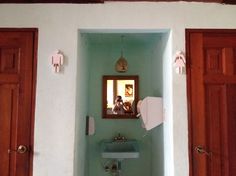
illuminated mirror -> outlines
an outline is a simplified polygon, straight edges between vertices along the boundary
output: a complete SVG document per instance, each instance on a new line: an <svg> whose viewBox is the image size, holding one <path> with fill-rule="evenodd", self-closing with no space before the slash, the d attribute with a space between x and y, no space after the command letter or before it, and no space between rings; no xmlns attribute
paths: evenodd
<svg viewBox="0 0 236 176"><path fill-rule="evenodd" d="M103 114L103 118L119 119L124 118L136 118L137 113L136 104L137 106L138 96L138 76L103 76L103 108L102 110Z"/></svg>

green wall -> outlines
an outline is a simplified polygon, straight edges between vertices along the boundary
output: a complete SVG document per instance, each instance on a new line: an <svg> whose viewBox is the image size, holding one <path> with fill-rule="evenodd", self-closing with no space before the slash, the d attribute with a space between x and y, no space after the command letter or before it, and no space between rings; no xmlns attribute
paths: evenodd
<svg viewBox="0 0 236 176"><path fill-rule="evenodd" d="M155 52L156 59L154 59L152 72L154 88L154 92L153 96L159 96L165 98L163 91L164 92L165 91L167 95L170 91L167 88L163 90L164 85L163 85L166 81L168 77L166 72L164 72L164 62L170 58L171 58L170 53L171 53L170 42L168 44L169 38L169 32L167 31L168 32L162 34L160 39L158 43L157 41L156 47L158 48ZM152 130L152 176L163 176L164 174L164 135L163 124L160 125ZM167 102L166 98L165 101L163 98L163 107L165 107L164 103L168 103ZM172 65L168 64L169 67L172 67ZM156 80L160 80L158 82L154 81ZM165 73L164 75L161 73Z"/></svg>
<svg viewBox="0 0 236 176"><path fill-rule="evenodd" d="M101 118L102 86L102 75L115 75L120 73L115 72L114 67L117 60L120 56L121 46L121 40L120 38L121 34L86 34L89 42L88 51L89 66L88 111L88 115L89 115L95 118L96 128L96 132L94 136L88 136L87 154L88 166L88 176L95 176L110 175L105 172L102 166L106 160L101 158L99 144L102 139L110 139L119 133L131 139L136 139L139 141L140 149L140 158L136 159L129 159L122 161L122 171L124 175L133 176L139 176L143 175L148 176L152 176L152 157L153 153L152 138L153 138L152 131L147 133L143 128L142 130L140 120L105 120ZM128 62L128 71L120 75L139 75L139 94L141 99L147 96L162 95L162 64L160 54L157 54L159 50L158 44L161 40L160 34L125 34L124 43L124 56ZM160 128L161 133L156 135L156 140L163 144L162 128ZM159 161L156 167L163 171L163 166ZM163 151L153 151L159 153L163 153ZM163 161L163 157L158 159Z"/></svg>
<svg viewBox="0 0 236 176"><path fill-rule="evenodd" d="M88 49L88 45L87 38L82 34L78 33L78 54L77 65L78 69L77 70L76 99L76 109L75 130L75 143L74 168L74 176L82 176L87 175L86 173L88 165L88 162L86 165L86 160L87 140L85 136L86 118L86 117L88 110L88 88L89 70Z"/></svg>

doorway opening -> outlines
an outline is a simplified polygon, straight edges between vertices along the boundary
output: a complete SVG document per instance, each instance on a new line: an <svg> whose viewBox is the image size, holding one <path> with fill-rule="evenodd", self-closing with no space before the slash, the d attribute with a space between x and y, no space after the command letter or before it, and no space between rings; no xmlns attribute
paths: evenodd
<svg viewBox="0 0 236 176"><path fill-rule="evenodd" d="M106 120L102 119L102 75L139 75L139 88L140 99L150 96L169 97L170 91L171 73L167 73L167 69L170 69L168 63L171 59L171 51L170 30L143 31L107 30L81 30L79 34L78 63L77 94L78 96L77 105L84 108L82 111L78 109L77 113L86 116L88 115L94 117L96 129L95 135L85 137L84 133L80 134L77 131L75 148L78 149L76 158L79 156L86 159L87 163L83 159L76 160L75 172L81 172L81 169L84 169L85 176L102 175L106 172L102 164L107 161L102 160L99 147L99 142L103 139L110 139L120 132L122 135L139 140L140 147L141 151L140 158L131 160L125 160L122 164L122 171L130 176L135 175L146 175L151 176L160 175L164 175L164 153L168 152L164 150L164 131L163 124L150 131L146 132L141 126L140 120ZM121 54L122 49L123 55L128 63L128 70L124 73L116 72L115 65ZM76 124L78 129L82 129L86 119L77 119ZM82 148L77 146L80 139L84 144ZM167 110L168 108L168 97L165 101ZM85 168L77 168L82 164ZM123 36L123 44L120 37Z"/></svg>

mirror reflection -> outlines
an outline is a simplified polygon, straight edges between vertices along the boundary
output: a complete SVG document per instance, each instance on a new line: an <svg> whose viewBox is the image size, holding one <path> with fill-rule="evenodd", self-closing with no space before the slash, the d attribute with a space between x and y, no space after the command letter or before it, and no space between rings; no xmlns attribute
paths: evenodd
<svg viewBox="0 0 236 176"><path fill-rule="evenodd" d="M103 99L104 99L103 104L105 104L103 107L103 117L106 118L135 118L136 116L136 102L138 95L137 85L138 77L136 76L104 76L103 81L104 84L103 87L104 94Z"/></svg>

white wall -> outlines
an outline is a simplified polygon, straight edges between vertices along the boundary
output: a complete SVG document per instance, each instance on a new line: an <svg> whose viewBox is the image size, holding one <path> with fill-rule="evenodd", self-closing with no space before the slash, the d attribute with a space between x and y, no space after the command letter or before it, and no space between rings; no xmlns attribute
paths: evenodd
<svg viewBox="0 0 236 176"><path fill-rule="evenodd" d="M236 28L236 6L201 3L186 3L182 2L176 3L117 3L78 5L13 5L0 5L0 27L35 27L39 28L38 66L35 136L34 176L73 176L75 124L76 108L75 109L76 95L76 84L77 58L77 49L78 29L147 29L151 30L162 29L172 29L172 55L177 50L184 50L185 46L185 28ZM188 144L187 121L186 82L186 76L174 74L173 70L166 70L173 73L172 85L173 97L172 96L173 113L168 113L167 123L171 123L168 130L171 136L164 136L167 138L172 138L173 146L173 155L168 156L169 164L168 169L174 168L174 176L187 176L188 174ZM52 72L48 56L57 48L62 50L68 59L68 63L65 67L64 73L56 75ZM166 172L166 176L173 176L171 172ZM170 165L174 162L174 166Z"/></svg>

